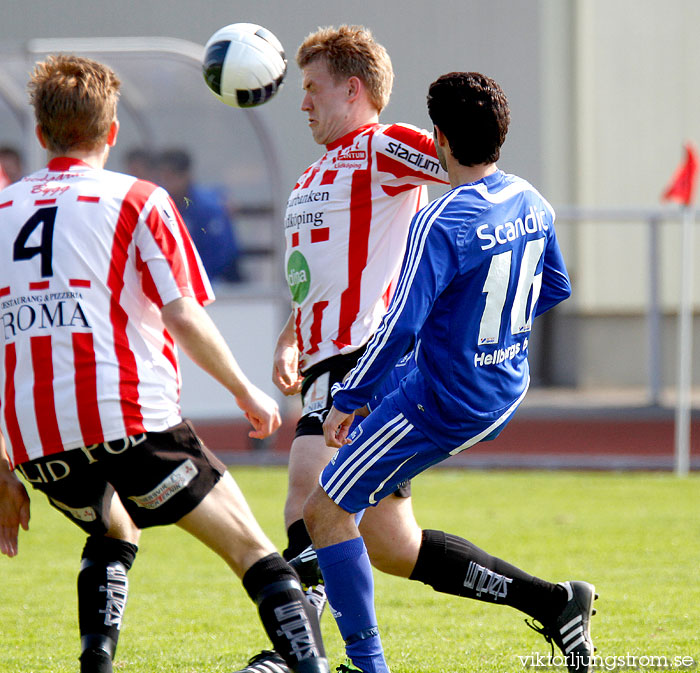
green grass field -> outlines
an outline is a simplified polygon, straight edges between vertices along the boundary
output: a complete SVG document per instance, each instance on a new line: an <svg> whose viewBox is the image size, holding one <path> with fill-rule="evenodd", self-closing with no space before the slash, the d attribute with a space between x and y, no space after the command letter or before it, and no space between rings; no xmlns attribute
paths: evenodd
<svg viewBox="0 0 700 673"><path fill-rule="evenodd" d="M679 480L668 474L431 471L413 481L414 504L420 526L453 532L532 573L551 580L582 579L595 583L600 595L592 625L602 670L661 670L664 659L668 669L694 670L700 660L700 523L700 477ZM145 531L131 577L130 597L114 669L126 673L231 673L266 644L264 633L241 586L221 560L183 532L172 527ZM392 673L493 673L538 670L519 658L536 653L549 654L549 645L523 623L523 616L514 610L438 594L427 586L376 573L377 613ZM84 534L48 506L41 495L32 493L33 516L29 533L21 533L19 557L0 560L0 673L74 673L78 670L75 581ZM283 545L282 507L286 478L283 468L237 468L233 472L265 530L279 546ZM330 614L322 619L326 645L333 669L343 659L341 642Z"/></svg>

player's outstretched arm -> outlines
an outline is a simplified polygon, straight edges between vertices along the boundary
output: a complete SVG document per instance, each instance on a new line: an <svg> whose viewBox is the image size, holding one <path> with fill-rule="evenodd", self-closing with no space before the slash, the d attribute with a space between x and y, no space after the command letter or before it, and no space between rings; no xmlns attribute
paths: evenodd
<svg viewBox="0 0 700 673"><path fill-rule="evenodd" d="M25 531L29 528L30 510L30 503L28 495L24 486L11 470L2 435L0 435L0 552L10 557L16 556L18 549L18 532L20 524Z"/></svg>
<svg viewBox="0 0 700 673"><path fill-rule="evenodd" d="M234 395L236 402L254 428L248 435L261 439L268 436L278 429L281 424L281 419L277 403L270 397L251 383L244 374L219 331L205 310L192 298L182 297L164 306L162 310L162 317L166 328L185 353L200 367L218 381Z"/></svg>
<svg viewBox="0 0 700 673"><path fill-rule="evenodd" d="M301 390L301 386L303 378L300 374L298 365L299 355L294 325L294 314L292 313L279 335L273 358L273 366L272 381L283 394L288 396L298 394Z"/></svg>

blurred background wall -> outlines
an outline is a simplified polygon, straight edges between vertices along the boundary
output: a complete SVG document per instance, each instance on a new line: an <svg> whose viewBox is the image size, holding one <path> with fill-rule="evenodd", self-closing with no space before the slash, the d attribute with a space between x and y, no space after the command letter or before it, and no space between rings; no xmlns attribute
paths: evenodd
<svg viewBox="0 0 700 673"><path fill-rule="evenodd" d="M677 206L660 204L660 195L682 156L683 142L700 139L700 4L695 0L492 0L372 1L306 0L60 0L5 0L0 25L0 144L20 145L29 171L39 167L43 159L18 108L26 105L22 87L37 53L37 39L166 37L199 47L222 25L239 21L256 22L275 32L287 50L289 69L284 89L269 103L251 113L230 109L212 99L191 59L102 54L124 79L121 139L107 167L123 171L127 150L139 145L154 149L183 146L193 155L198 180L227 189L243 245L252 252L245 262L247 282L220 286L212 313L254 381L272 393L269 377L272 351L279 328L288 313L288 299L280 262L281 216L286 198L299 173L320 155L300 110L301 76L293 60L297 45L317 26L356 23L370 27L392 57L396 75L393 96L381 119L428 126L424 97L431 80L449 70L479 70L496 78L508 93L513 122L498 166L529 179L560 212L558 233L573 280L574 296L538 326L532 344L534 383L540 386L648 389L655 370L662 391L675 383L676 319L679 293L680 223ZM226 395L185 363L184 411L195 416L223 416L231 410ZM657 254L658 334L649 316L652 244ZM693 293L696 308L700 297L700 273L695 274ZM697 381L700 369L697 357L692 377ZM71 40L59 44L70 51Z"/></svg>

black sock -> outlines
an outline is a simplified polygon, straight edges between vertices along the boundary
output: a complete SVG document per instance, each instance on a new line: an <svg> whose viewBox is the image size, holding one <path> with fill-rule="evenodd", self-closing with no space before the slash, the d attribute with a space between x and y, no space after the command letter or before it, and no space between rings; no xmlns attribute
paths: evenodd
<svg viewBox="0 0 700 673"><path fill-rule="evenodd" d="M295 673L321 673L329 671L316 612L304 595L297 575L279 554L275 553L262 558L247 570L242 580L244 587L251 598L257 605L262 623L275 649Z"/></svg>
<svg viewBox="0 0 700 673"><path fill-rule="evenodd" d="M102 649L88 649L83 651L80 657L81 673L113 673L112 659L110 655Z"/></svg>
<svg viewBox="0 0 700 673"><path fill-rule="evenodd" d="M433 587L436 591L511 606L546 624L560 614L567 600L566 590L562 587L532 576L504 561L488 554L466 540L440 531L424 530L417 563L409 579L420 581Z"/></svg>
<svg viewBox="0 0 700 673"><path fill-rule="evenodd" d="M305 525L303 519L299 519L291 524L287 530L288 542L288 546L282 553L284 559L288 561L302 553L312 542Z"/></svg>
<svg viewBox="0 0 700 673"><path fill-rule="evenodd" d="M127 571L131 569L138 547L125 541L101 536L89 536L85 545L77 584L79 621L81 640L81 673L112 673L112 660L115 653L128 592Z"/></svg>

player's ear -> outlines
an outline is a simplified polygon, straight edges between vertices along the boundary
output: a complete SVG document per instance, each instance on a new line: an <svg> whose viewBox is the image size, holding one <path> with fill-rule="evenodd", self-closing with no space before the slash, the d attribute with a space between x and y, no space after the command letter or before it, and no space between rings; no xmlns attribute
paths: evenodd
<svg viewBox="0 0 700 673"><path fill-rule="evenodd" d="M117 138L120 126L118 119L114 119L111 124L108 132L107 141L107 145L112 148L116 143Z"/></svg>
<svg viewBox="0 0 700 673"><path fill-rule="evenodd" d="M348 101L352 101L356 100L360 93L362 89L362 82L357 76L353 76L348 79L347 84L347 95Z"/></svg>
<svg viewBox="0 0 700 673"><path fill-rule="evenodd" d="M35 133L39 143L42 148L45 149L47 148L46 142L44 137L43 130L40 124L36 124L35 129Z"/></svg>
<svg viewBox="0 0 700 673"><path fill-rule="evenodd" d="M440 129L437 125L434 125L434 140L436 145L443 147L447 144L447 139L444 133Z"/></svg>

